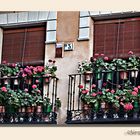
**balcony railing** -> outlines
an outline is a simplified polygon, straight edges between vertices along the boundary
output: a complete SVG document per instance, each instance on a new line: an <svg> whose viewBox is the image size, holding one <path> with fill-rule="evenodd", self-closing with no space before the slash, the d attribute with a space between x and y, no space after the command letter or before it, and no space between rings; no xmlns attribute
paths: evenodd
<svg viewBox="0 0 140 140"><path fill-rule="evenodd" d="M140 84L140 80L139 71L134 71L128 70L126 71L115 71L109 72L105 71L85 74L75 74L69 75L68 99L67 108L67 118L66 123L69 124L106 124L110 123L113 124L118 123L122 124L127 123L140 123L140 104L138 96L132 95L131 97L131 92L134 90L139 90L138 85ZM115 100L119 105L118 107L114 106ZM113 97L118 97L119 95L118 101ZM128 109L126 104L129 102L128 106ZM139 91L137 91L137 94L140 94ZM127 96L130 95L130 97ZM126 98L123 97L126 96ZM95 105L96 102L96 107Z"/></svg>
<svg viewBox="0 0 140 140"><path fill-rule="evenodd" d="M5 90L6 88L5 94L9 94L9 99L6 97L9 100L2 106L0 106L0 124L56 124L57 122L56 102L57 96L57 86L58 78L54 77L31 77L33 78L25 77L26 78L20 77L0 77L0 88L1 90L4 86L3 90ZM36 85L34 84L38 85L39 92L41 96L42 101L46 101L42 99L49 99L49 100L46 105L35 105L33 101L29 103L27 101L32 99L26 99L29 94L28 98L29 98L29 96L34 94L33 92L32 94L33 87L31 86ZM10 97L15 95L15 97L16 98L20 98L19 97L22 91L26 96L19 99L18 100L19 105L15 104L17 103L16 101L17 99L14 99ZM11 92L15 92L15 94L14 93ZM26 102L27 104L24 103ZM14 106L17 105L16 107Z"/></svg>

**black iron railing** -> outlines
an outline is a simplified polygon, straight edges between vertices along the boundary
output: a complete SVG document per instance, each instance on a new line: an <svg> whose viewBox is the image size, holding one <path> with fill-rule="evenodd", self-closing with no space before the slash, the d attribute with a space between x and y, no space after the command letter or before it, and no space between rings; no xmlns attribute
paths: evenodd
<svg viewBox="0 0 140 140"><path fill-rule="evenodd" d="M84 123L84 124L113 123L111 124L120 123L140 123L140 103L138 100L137 105L134 105L134 101L132 100L133 109L127 110L125 110L123 105L120 105L118 108L114 107L112 103L110 102L109 101L107 105L102 105L101 101L100 104L96 110L94 105L93 107L94 102L93 104L89 102L82 99L82 94L81 89L88 89L87 93L88 92L92 92L93 88L99 93L99 94L103 92L103 90L108 89L112 90L112 92L117 91L123 91L123 89L131 87L131 89L140 85L140 80L139 71L134 71L128 70L126 71L105 71L92 73L80 74L73 74L69 75L68 97L67 110L67 118L66 123L69 124L79 124ZM86 91L83 91L83 94L85 94Z"/></svg>
<svg viewBox="0 0 140 140"><path fill-rule="evenodd" d="M16 77L12 76L14 77L1 77L0 80L0 88L1 90L4 86L7 90L13 91L16 93L18 93L22 91L24 91L25 94L29 94L33 95L35 93L32 93L33 87L31 86L36 85L39 90L39 94L41 94L42 100L45 99L49 100L46 105L42 104L37 106L38 105L33 102L29 104L24 104L24 102L28 100L24 99L27 97L24 97L23 102L22 100L23 106L20 102L19 105L15 107L16 106L12 105L17 103L13 103L11 106L8 99L8 101L5 99L5 103L2 104L4 105L0 105L0 124L56 124L57 122L56 102L57 96L57 86L58 78L54 77L42 77ZM10 94L5 91L4 90L5 94ZM17 96L16 96L17 98L19 97ZM8 105L7 102L9 103ZM26 88L26 92L25 90Z"/></svg>

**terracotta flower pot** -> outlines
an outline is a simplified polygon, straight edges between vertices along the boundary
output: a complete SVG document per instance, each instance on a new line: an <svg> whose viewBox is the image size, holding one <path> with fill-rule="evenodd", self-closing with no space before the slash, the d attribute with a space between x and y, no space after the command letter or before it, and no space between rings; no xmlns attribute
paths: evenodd
<svg viewBox="0 0 140 140"><path fill-rule="evenodd" d="M34 111L34 107L30 107L32 106L28 107L27 108L27 113L33 113Z"/></svg>
<svg viewBox="0 0 140 140"><path fill-rule="evenodd" d="M0 113L4 113L5 111L5 106L0 106Z"/></svg>
<svg viewBox="0 0 140 140"><path fill-rule="evenodd" d="M90 71L88 71L84 73L86 83L87 81L88 83L91 79L91 76L92 72Z"/></svg>
<svg viewBox="0 0 140 140"><path fill-rule="evenodd" d="M42 106L37 106L36 111L37 113L41 113L42 111Z"/></svg>
<svg viewBox="0 0 140 140"><path fill-rule="evenodd" d="M120 73L120 79L124 79L123 80L127 79L128 75L128 73L124 71L123 71L121 72Z"/></svg>

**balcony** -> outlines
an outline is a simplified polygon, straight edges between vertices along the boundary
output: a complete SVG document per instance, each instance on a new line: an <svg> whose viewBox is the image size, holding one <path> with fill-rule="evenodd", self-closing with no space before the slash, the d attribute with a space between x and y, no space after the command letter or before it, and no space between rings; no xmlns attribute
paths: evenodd
<svg viewBox="0 0 140 140"><path fill-rule="evenodd" d="M57 105L59 101L59 99L57 96L57 86L58 78L54 76L47 76L43 75L29 76L27 75L23 77L24 76L20 74L20 70L14 77L13 75L9 76L5 76L1 68L0 87L0 124L57 124Z"/></svg>
<svg viewBox="0 0 140 140"><path fill-rule="evenodd" d="M84 74L73 74L69 75L68 99L67 108L67 118L66 123L69 124L117 124L115 123L124 124L131 124L140 123L140 97L139 99L140 91L140 87L139 70L127 70L123 71L117 70L113 70L115 71L108 71L96 72Z"/></svg>

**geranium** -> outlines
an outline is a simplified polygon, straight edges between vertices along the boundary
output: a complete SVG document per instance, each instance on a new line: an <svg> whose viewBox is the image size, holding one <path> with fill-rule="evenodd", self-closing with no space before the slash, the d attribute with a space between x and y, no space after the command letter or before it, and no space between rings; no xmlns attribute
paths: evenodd
<svg viewBox="0 0 140 140"><path fill-rule="evenodd" d="M127 103L124 105L124 109L127 111L132 110L133 109L133 105L131 103Z"/></svg>
<svg viewBox="0 0 140 140"><path fill-rule="evenodd" d="M138 92L138 88L136 87L135 86L133 90L136 92Z"/></svg>
<svg viewBox="0 0 140 140"><path fill-rule="evenodd" d="M137 92L136 91L132 91L132 95L137 96Z"/></svg>
<svg viewBox="0 0 140 140"><path fill-rule="evenodd" d="M28 92L28 89L26 88L23 90L26 92Z"/></svg>
<svg viewBox="0 0 140 140"><path fill-rule="evenodd" d="M84 86L83 85L79 85L79 87L81 90Z"/></svg>
<svg viewBox="0 0 140 140"><path fill-rule="evenodd" d="M34 89L37 88L37 85L33 84L35 85L32 85L33 90Z"/></svg>
<svg viewBox="0 0 140 140"><path fill-rule="evenodd" d="M90 95L94 97L98 95L96 93L92 93L92 94Z"/></svg>
<svg viewBox="0 0 140 140"><path fill-rule="evenodd" d="M6 87L2 87L1 89L3 92L7 92L7 88Z"/></svg>
<svg viewBox="0 0 140 140"><path fill-rule="evenodd" d="M128 52L129 55L133 55L134 53L131 51Z"/></svg>
<svg viewBox="0 0 140 140"><path fill-rule="evenodd" d="M82 94L86 94L90 91L84 89L83 91L82 89Z"/></svg>
<svg viewBox="0 0 140 140"><path fill-rule="evenodd" d="M108 57L104 57L104 60L107 61L110 59Z"/></svg>
<svg viewBox="0 0 140 140"><path fill-rule="evenodd" d="M115 90L112 89L111 92L113 95L115 92Z"/></svg>
<svg viewBox="0 0 140 140"><path fill-rule="evenodd" d="M93 83L91 87L93 88L96 88L96 85L94 84Z"/></svg>

